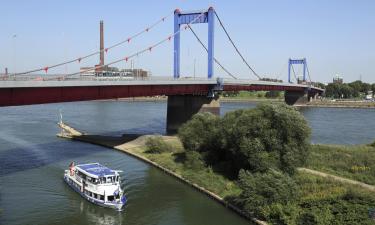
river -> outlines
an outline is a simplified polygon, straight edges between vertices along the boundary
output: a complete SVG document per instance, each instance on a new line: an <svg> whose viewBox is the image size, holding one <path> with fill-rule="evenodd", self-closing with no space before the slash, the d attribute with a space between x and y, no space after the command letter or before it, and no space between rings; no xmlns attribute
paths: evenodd
<svg viewBox="0 0 375 225"><path fill-rule="evenodd" d="M64 121L81 130L96 134L117 135L125 133L164 133L166 121L166 102L158 102L90 101L92 102L81 102L0 108L0 224L110 224L161 224L165 225L234 224L248 224L248 222L204 195L158 170L121 152L89 144L60 139L54 135L59 132L57 125L59 110L63 112ZM62 182L63 171L71 161L83 163L90 162L100 162L112 168L124 171L122 179L129 201L124 211L118 212L93 205L84 200ZM312 127L312 143L348 144L370 143L375 139L374 109L301 108L302 112ZM255 103L222 103L221 114L236 109L254 107Z"/></svg>

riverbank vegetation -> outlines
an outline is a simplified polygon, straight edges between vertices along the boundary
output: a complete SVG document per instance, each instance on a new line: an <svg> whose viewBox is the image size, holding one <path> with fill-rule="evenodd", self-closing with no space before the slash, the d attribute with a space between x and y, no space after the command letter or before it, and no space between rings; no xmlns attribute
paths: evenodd
<svg viewBox="0 0 375 225"><path fill-rule="evenodd" d="M375 83L373 84L366 83L359 80L349 83L330 83L324 88L326 89L325 94L326 97L338 99L342 98L346 99L351 98L357 98L361 97L363 98L370 90L374 95L375 91Z"/></svg>
<svg viewBox="0 0 375 225"><path fill-rule="evenodd" d="M226 92L222 92L221 95L223 98L224 99L234 99L245 100L247 99L254 100L261 99L259 100L283 99L284 97L284 92L280 91L224 91Z"/></svg>
<svg viewBox="0 0 375 225"><path fill-rule="evenodd" d="M178 135L179 138L160 144L174 150L155 153L150 152L150 145L141 153L146 157L162 166L171 170L186 179L216 194L240 208L248 215L266 221L270 224L373 224L374 220L370 218L369 213L375 206L375 197L368 191L356 186L309 174L295 169L302 166L327 172L355 179L372 184L372 167L375 148L371 146L361 146L349 147L318 145L309 145L310 130L304 118L294 108L281 104L276 105L260 104L256 108L248 110L239 110L228 113L222 118L207 113L195 115L192 119L180 128Z"/></svg>
<svg viewBox="0 0 375 225"><path fill-rule="evenodd" d="M312 145L311 152L307 161L306 167L331 174L336 175L355 180L366 183L366 184L375 185L375 147L373 143L369 145L341 146L329 145Z"/></svg>

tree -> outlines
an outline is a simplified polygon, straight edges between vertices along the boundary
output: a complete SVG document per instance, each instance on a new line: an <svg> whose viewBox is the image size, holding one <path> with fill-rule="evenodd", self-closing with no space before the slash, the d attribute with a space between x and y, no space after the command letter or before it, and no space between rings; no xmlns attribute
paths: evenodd
<svg viewBox="0 0 375 225"><path fill-rule="evenodd" d="M265 172L271 168L277 169L292 174L297 166L301 166L305 161L309 152L309 142L310 130L303 116L295 109L285 104L260 104L255 109L239 110L227 113L222 119L207 113L195 115L192 120L183 125L179 130L178 134L184 146L187 151L197 151L202 153L203 157L207 164L224 166L227 173L237 178L239 169L245 169L254 172Z"/></svg>
<svg viewBox="0 0 375 225"><path fill-rule="evenodd" d="M199 113L194 115L191 120L181 126L178 131L178 135L184 147L188 151L194 151L203 152L208 151L216 147L216 139L218 131L218 126L220 118L210 113Z"/></svg>
<svg viewBox="0 0 375 225"><path fill-rule="evenodd" d="M314 86L319 88L324 89L326 88L326 85L322 83L318 82L317 81L314 85Z"/></svg>
<svg viewBox="0 0 375 225"><path fill-rule="evenodd" d="M359 96L359 92L355 89L352 87L358 87L355 85L341 84L335 83L331 83L326 86L326 90L325 94L327 97L338 98L346 98L357 97Z"/></svg>
<svg viewBox="0 0 375 225"><path fill-rule="evenodd" d="M222 141L221 148L228 153L226 155L231 160L235 170L245 169L255 172L263 172L270 168L277 168L281 170L292 174L296 166L301 166L305 161L309 151L309 142L310 130L304 117L294 108L285 104L279 104L275 105L269 104L259 104L256 108L247 110L239 110L228 113L223 117L221 124L221 139Z"/></svg>
<svg viewBox="0 0 375 225"><path fill-rule="evenodd" d="M362 81L358 80L350 83L349 82L349 86L351 86L352 87L354 91L357 95L356 97L360 96L359 95L359 93L364 93L366 94L370 89L371 91L371 85L367 83L363 83Z"/></svg>

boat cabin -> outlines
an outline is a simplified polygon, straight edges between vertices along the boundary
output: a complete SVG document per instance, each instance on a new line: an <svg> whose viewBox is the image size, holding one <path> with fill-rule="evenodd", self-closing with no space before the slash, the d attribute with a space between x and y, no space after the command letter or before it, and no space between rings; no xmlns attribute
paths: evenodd
<svg viewBox="0 0 375 225"><path fill-rule="evenodd" d="M94 164L89 164L77 165L76 168L77 169L76 173L82 180L87 181L94 184L115 184L119 183L120 178L118 172L114 170L112 170L98 163L92 163Z"/></svg>

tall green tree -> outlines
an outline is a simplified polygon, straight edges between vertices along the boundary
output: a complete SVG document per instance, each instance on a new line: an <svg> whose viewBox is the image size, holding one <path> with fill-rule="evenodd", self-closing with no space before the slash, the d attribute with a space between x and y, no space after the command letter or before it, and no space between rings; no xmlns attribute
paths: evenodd
<svg viewBox="0 0 375 225"><path fill-rule="evenodd" d="M209 114L198 114L180 128L178 134L185 148L189 151L197 151L204 154L206 162L213 165L225 164L227 172L231 172L233 176L237 176L239 169L245 169L254 172L264 172L271 168L276 169L292 174L297 166L301 166L305 161L309 152L309 146L310 129L304 117L295 109L285 104L260 104L255 109L239 110L227 113L222 119Z"/></svg>
<svg viewBox="0 0 375 225"><path fill-rule="evenodd" d="M218 135L220 118L210 113L199 113L194 115L191 120L181 126L178 131L178 135L184 147L188 151L193 151L204 152L209 151L216 148L218 144L216 139Z"/></svg>

